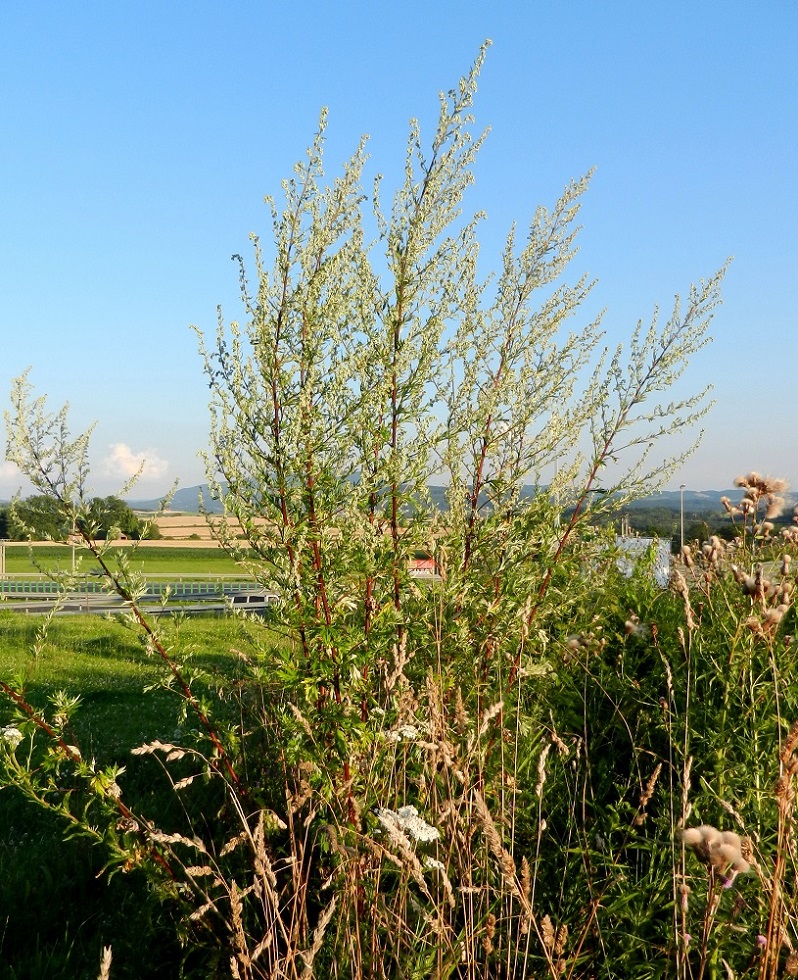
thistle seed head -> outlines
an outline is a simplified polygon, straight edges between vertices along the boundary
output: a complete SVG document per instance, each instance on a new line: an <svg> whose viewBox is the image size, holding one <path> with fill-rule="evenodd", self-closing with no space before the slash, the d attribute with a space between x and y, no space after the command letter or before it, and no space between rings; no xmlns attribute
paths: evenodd
<svg viewBox="0 0 798 980"><path fill-rule="evenodd" d="M687 846L691 847L702 862L720 871L731 870L731 881L734 875L750 871L750 865L743 853L750 845L734 831L721 831L711 825L702 825L697 827L683 828L680 832L681 841Z"/></svg>

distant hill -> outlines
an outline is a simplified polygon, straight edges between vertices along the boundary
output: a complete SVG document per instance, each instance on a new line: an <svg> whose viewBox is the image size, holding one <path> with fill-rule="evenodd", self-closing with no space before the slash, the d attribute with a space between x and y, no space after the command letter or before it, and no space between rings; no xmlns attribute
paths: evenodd
<svg viewBox="0 0 798 980"><path fill-rule="evenodd" d="M207 485L201 485L178 489L171 500L170 510L196 514L201 512L200 499L207 512L214 514L221 513L223 508L220 502L211 498ZM739 488L723 490L704 490L700 491L685 489L683 496L683 505L686 512L703 512L712 511L723 512L722 497L727 496L733 501L740 500L741 494ZM624 510L663 508L668 510L679 511L682 503L680 490L667 490L658 492L625 506ZM135 510L158 510L161 500L157 498L149 500L127 500L128 505ZM430 493L433 501L438 507L445 508L445 486L430 486ZM524 496L534 496L534 486L524 487ZM794 500L789 506L794 506Z"/></svg>
<svg viewBox="0 0 798 980"><path fill-rule="evenodd" d="M685 510L696 511L703 511L714 510L723 511L721 500L724 496L729 497L733 503L741 499L742 494L739 488L722 490L706 490L700 491L685 489L683 502ZM628 506L631 508L664 508L678 510L681 505L681 491L677 490L661 491L640 499Z"/></svg>
<svg viewBox="0 0 798 980"><path fill-rule="evenodd" d="M170 501L169 510L197 514L203 509L210 513L217 514L223 511L221 502L213 499L206 484L178 489ZM160 509L162 497L148 500L137 500L127 499L126 503L134 510L153 511ZM202 500L202 507L199 505Z"/></svg>

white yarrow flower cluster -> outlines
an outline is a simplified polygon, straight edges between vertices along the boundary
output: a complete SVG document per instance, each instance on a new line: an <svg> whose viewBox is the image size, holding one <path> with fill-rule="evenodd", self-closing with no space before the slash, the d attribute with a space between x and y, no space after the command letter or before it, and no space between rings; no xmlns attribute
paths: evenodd
<svg viewBox="0 0 798 980"><path fill-rule="evenodd" d="M410 805L401 807L396 811L386 808L377 808L376 815L381 824L388 830L399 830L420 842L428 842L436 840L441 836L438 829L426 823L418 814L417 807Z"/></svg>
<svg viewBox="0 0 798 980"><path fill-rule="evenodd" d="M440 861L429 856L425 856L424 861L424 866L431 869L439 871L442 875L446 873L446 866Z"/></svg>
<svg viewBox="0 0 798 980"><path fill-rule="evenodd" d="M0 739L14 749L20 744L24 737L21 731L17 728L13 726L6 726L0 730Z"/></svg>
<svg viewBox="0 0 798 980"><path fill-rule="evenodd" d="M386 733L385 737L387 742L399 742L403 740L410 741L416 740L420 737L421 733L418 728L408 723Z"/></svg>

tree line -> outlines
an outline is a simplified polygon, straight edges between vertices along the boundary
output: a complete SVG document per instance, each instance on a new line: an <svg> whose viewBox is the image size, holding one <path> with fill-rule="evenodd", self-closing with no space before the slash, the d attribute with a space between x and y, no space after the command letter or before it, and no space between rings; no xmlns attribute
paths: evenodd
<svg viewBox="0 0 798 980"><path fill-rule="evenodd" d="M45 494L37 494L0 507L0 538L13 541L36 540L63 540L73 533L86 532L99 541L120 536L134 540L160 538L160 532L155 524L143 522L127 504L116 496L98 497L92 498L85 509L75 520L76 527L70 526L70 520L55 500Z"/></svg>

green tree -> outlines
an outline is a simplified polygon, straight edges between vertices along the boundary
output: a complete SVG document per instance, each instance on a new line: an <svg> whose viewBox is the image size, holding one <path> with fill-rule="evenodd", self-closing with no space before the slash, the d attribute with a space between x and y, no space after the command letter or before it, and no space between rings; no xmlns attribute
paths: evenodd
<svg viewBox="0 0 798 980"><path fill-rule="evenodd" d="M37 494L15 502L10 509L8 522L9 536L12 540L64 540L69 533L71 526L70 518L59 501L46 494Z"/></svg>
<svg viewBox="0 0 798 980"><path fill-rule="evenodd" d="M85 519L87 529L91 529L95 537L102 540L108 537L111 530L132 539L137 539L141 536L142 528L140 520L128 505L116 496L108 496L103 498L94 498L90 501Z"/></svg>
<svg viewBox="0 0 798 980"><path fill-rule="evenodd" d="M81 524L81 528L99 540L104 540L112 529L126 537L137 540L144 533L151 533L150 529L145 527L129 506L116 496L99 497L91 498L81 505L76 505L74 512L66 513L62 505L49 494L37 494L16 502L4 512L8 536L15 540L64 540L73 530L73 521Z"/></svg>

